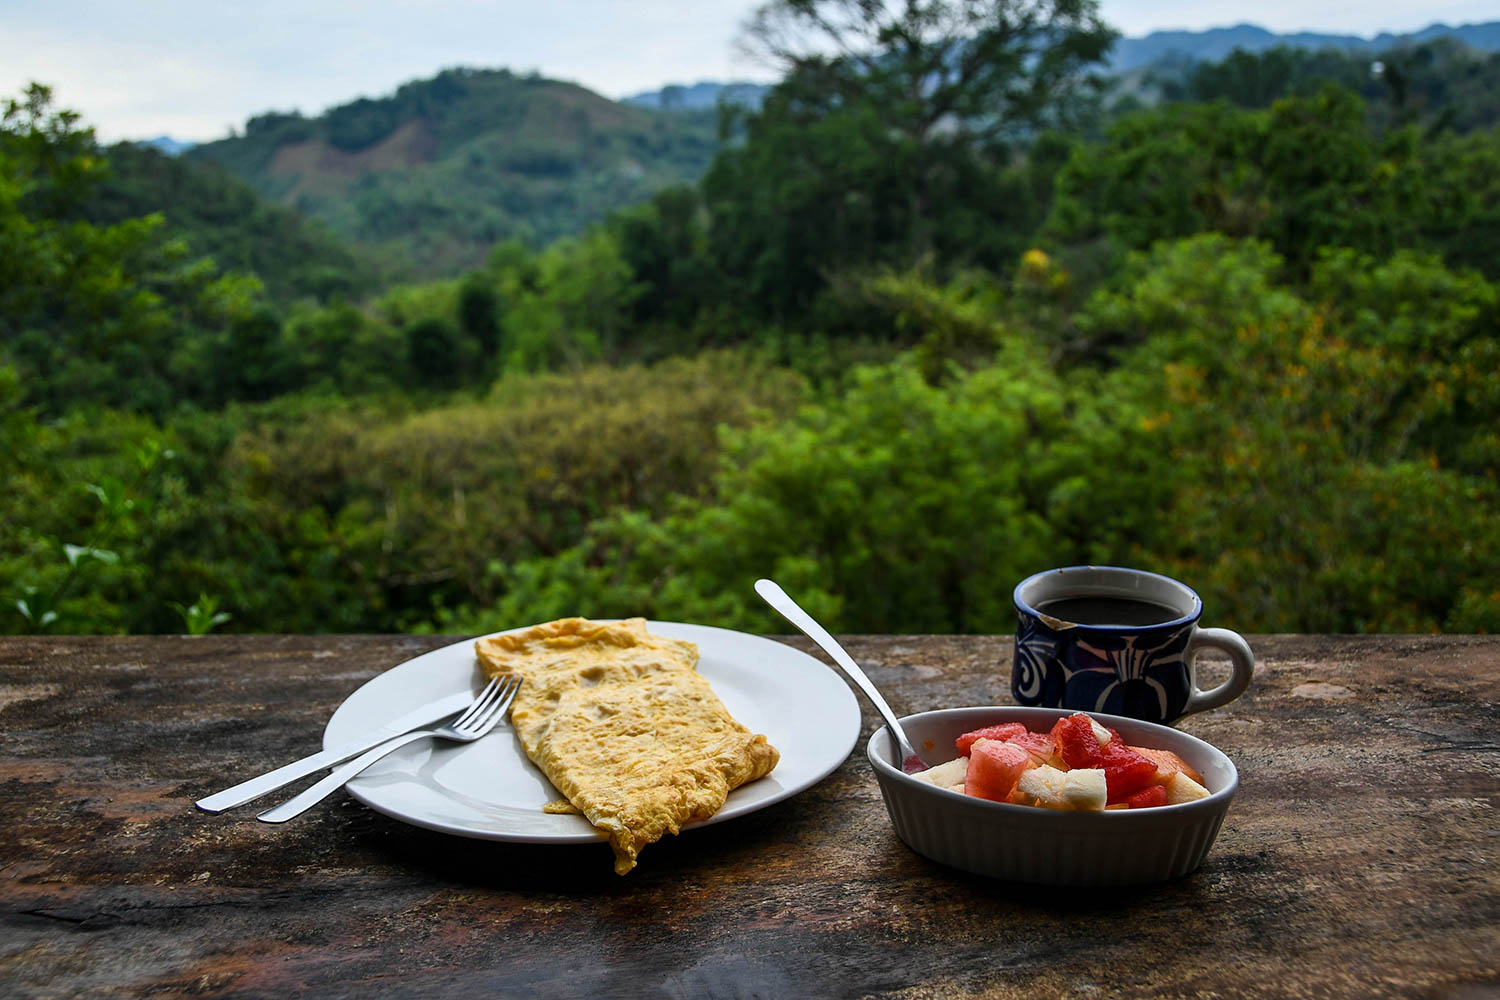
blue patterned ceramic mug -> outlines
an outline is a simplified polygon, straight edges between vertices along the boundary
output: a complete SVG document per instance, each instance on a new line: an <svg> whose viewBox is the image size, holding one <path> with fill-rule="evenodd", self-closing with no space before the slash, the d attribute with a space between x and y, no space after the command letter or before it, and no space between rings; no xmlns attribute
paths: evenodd
<svg viewBox="0 0 1500 1000"><path fill-rule="evenodd" d="M1019 616L1012 676L1012 695L1018 704L1114 714L1167 724L1183 716L1224 705L1244 692L1253 675L1254 655L1245 639L1231 630L1198 626L1203 602L1191 588L1168 577L1129 568L1079 565L1037 573L1018 584L1012 597ZM1196 686L1195 657L1202 648L1215 648L1229 655L1233 672L1227 681L1205 692Z"/></svg>

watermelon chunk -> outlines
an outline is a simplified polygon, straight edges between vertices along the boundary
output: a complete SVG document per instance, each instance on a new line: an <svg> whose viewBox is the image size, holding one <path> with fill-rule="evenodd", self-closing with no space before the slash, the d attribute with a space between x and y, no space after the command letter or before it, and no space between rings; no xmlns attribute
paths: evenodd
<svg viewBox="0 0 1500 1000"><path fill-rule="evenodd" d="M986 727L966 733L958 737L956 741L956 746L959 753L966 756L970 754L970 749L975 741L979 739L989 739L1003 742L1027 731L1024 724L1016 722L1000 724Z"/></svg>
<svg viewBox="0 0 1500 1000"><path fill-rule="evenodd" d="M1056 751L1056 747L1052 735L1045 733L1037 733L1027 731L1010 738L1006 742L1023 748L1035 758L1038 762L1045 763L1052 759Z"/></svg>
<svg viewBox="0 0 1500 1000"><path fill-rule="evenodd" d="M1093 730L1093 722L1087 714L1076 713L1057 721L1051 732L1058 753L1070 768L1094 768L1102 765L1102 749Z"/></svg>
<svg viewBox="0 0 1500 1000"><path fill-rule="evenodd" d="M981 739L972 744L969 765L966 772L964 787L965 794L997 801L1005 801L1017 784L1020 777L1031 765L1031 755L1022 748L1009 743L986 739Z"/></svg>
<svg viewBox="0 0 1500 1000"><path fill-rule="evenodd" d="M1122 801L1131 794L1154 782L1158 769L1157 762L1137 752L1124 744L1112 742L1101 750L1100 766L1104 769L1110 802Z"/></svg>
<svg viewBox="0 0 1500 1000"><path fill-rule="evenodd" d="M1124 802L1129 808L1146 808L1166 805L1168 797L1166 787L1158 784L1152 784L1125 797Z"/></svg>

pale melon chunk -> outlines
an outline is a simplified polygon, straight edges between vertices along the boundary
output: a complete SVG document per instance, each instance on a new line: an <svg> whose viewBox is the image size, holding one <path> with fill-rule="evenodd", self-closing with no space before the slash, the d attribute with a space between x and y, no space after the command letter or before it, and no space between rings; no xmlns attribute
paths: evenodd
<svg viewBox="0 0 1500 1000"><path fill-rule="evenodd" d="M939 787L951 789L956 785L958 790L962 791L969 758L959 757L913 775L914 778L931 783Z"/></svg>
<svg viewBox="0 0 1500 1000"><path fill-rule="evenodd" d="M1026 771L1020 776L1016 789L1040 806L1057 809L1069 808L1065 793L1067 773L1049 765L1042 765Z"/></svg>
<svg viewBox="0 0 1500 1000"><path fill-rule="evenodd" d="M1105 770L1098 768L1068 770L1065 777L1064 797L1071 808L1082 810L1096 811L1104 809L1107 801L1107 788Z"/></svg>
<svg viewBox="0 0 1500 1000"><path fill-rule="evenodd" d="M1171 778L1166 784L1167 800L1168 805L1194 801L1208 797L1210 793L1206 788L1179 770Z"/></svg>

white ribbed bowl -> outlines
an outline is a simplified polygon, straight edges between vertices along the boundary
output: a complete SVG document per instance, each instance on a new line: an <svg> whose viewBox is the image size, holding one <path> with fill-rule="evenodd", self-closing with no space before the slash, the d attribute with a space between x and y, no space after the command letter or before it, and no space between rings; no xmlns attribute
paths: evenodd
<svg viewBox="0 0 1500 1000"><path fill-rule="evenodd" d="M1061 811L989 801L948 791L906 775L891 763L891 738L886 726L873 733L866 747L896 834L913 850L939 863L985 876L1027 883L1075 886L1106 886L1150 883L1182 876L1198 868L1211 848L1238 785L1237 769L1225 754L1200 739L1168 727L1101 713L1088 713L1101 724L1118 731L1129 744L1173 751L1202 774L1211 796L1195 802L1146 809L1097 812ZM957 757L954 741L959 735L987 725L1018 721L1035 731L1048 731L1058 718L1073 714L1070 710L1000 706L983 706L931 711L902 718L901 723L912 744L930 765Z"/></svg>

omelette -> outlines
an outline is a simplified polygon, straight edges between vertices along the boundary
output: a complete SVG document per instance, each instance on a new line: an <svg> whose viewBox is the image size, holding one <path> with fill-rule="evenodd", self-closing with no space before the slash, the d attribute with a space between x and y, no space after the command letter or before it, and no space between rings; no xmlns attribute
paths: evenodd
<svg viewBox="0 0 1500 1000"><path fill-rule="evenodd" d="M777 750L733 718L697 670L697 644L651 634L642 617L608 624L571 617L476 641L476 655L487 677L511 674L524 678L510 714L523 750L567 801L547 805L547 812L577 811L609 838L619 875L631 871L642 848L688 823L709 818L721 808L732 789L770 773L780 758Z"/></svg>

